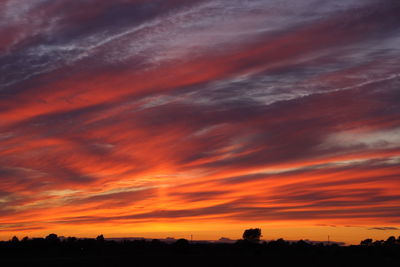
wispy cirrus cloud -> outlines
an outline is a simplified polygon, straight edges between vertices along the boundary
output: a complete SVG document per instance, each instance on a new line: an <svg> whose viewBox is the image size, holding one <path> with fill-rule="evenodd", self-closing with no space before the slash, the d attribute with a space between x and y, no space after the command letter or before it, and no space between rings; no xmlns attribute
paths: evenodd
<svg viewBox="0 0 400 267"><path fill-rule="evenodd" d="M369 229L370 230L380 230L384 231L391 230L400 230L399 228L395 227L374 227Z"/></svg>

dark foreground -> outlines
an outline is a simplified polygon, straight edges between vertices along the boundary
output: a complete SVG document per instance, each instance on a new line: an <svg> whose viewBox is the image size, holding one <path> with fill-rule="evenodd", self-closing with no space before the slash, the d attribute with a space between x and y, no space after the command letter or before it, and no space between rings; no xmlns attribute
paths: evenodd
<svg viewBox="0 0 400 267"><path fill-rule="evenodd" d="M89 239L79 240L72 238L63 241L39 238L31 240L0 242L0 252L1 266L98 266L225 266L341 266L400 266L400 243L396 239L392 242L366 242L362 245L356 246L345 246L317 244L312 245L302 241L295 243L289 243L282 240L260 243L260 244L241 240L233 244L225 244L209 243L205 244L191 243L183 239L171 244L163 243L157 240L149 241L145 240L117 242L113 241Z"/></svg>

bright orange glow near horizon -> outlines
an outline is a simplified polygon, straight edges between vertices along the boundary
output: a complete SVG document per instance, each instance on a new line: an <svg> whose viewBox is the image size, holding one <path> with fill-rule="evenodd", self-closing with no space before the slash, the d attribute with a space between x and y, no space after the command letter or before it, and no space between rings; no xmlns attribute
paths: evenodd
<svg viewBox="0 0 400 267"><path fill-rule="evenodd" d="M94 0L72 2L65 0L0 1L0 240L8 240L14 235L36 237L56 233L61 236L94 237L102 233L107 237L188 238L216 240L222 237L238 240L246 228L260 227L266 240L281 238L292 240L306 239L320 241L330 240L354 244L365 238L384 239L391 235L400 236L400 23L396 16L400 11L400 2L393 0L341 1L287 0L277 1L263 0L192 0L188 1Z"/></svg>

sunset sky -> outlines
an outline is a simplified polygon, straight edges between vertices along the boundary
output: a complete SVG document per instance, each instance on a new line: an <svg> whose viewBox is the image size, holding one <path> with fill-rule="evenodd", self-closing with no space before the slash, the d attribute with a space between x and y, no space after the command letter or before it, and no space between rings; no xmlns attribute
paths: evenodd
<svg viewBox="0 0 400 267"><path fill-rule="evenodd" d="M112 0L0 0L0 240L7 240L14 236L43 236L53 232L63 236L94 237L101 233L106 237L147 237L151 238L180 237L199 239L240 238L243 230L252 227L262 227L264 239L290 239L331 240L356 243L365 238L384 239L391 235L400 236L400 0Z"/></svg>

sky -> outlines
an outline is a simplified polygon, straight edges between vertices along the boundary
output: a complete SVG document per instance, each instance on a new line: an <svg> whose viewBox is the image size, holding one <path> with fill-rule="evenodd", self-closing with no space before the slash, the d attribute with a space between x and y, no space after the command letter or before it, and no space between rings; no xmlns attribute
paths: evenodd
<svg viewBox="0 0 400 267"><path fill-rule="evenodd" d="M400 89L400 2L396 0L116 0L1 0L0 5L0 239L7 240L13 236L44 236L52 232L65 236L94 237L100 233L108 237L138 236L151 238L180 237L199 239L240 238L245 228L261 227L265 239L297 239L332 240L355 244L364 238L385 239L391 235L400 236Z"/></svg>

